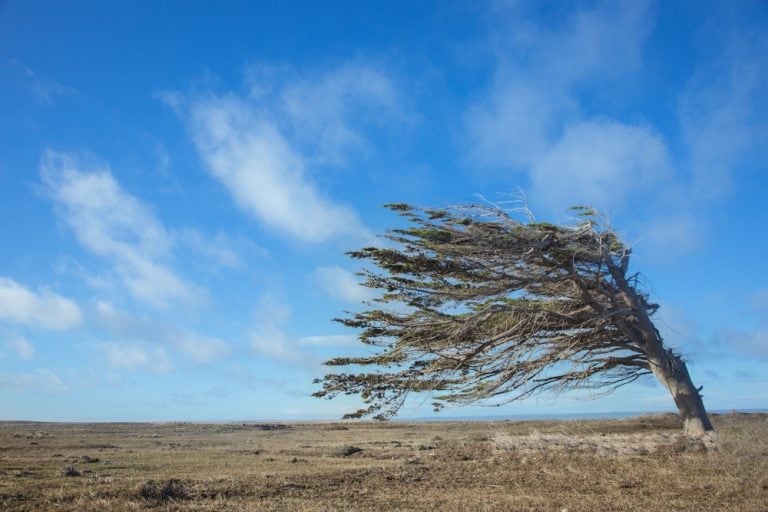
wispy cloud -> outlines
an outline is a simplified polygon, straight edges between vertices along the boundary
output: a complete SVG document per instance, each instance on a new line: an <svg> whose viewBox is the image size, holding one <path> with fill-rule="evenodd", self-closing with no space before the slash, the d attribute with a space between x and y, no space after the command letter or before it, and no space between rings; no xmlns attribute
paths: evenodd
<svg viewBox="0 0 768 512"><path fill-rule="evenodd" d="M48 329L63 330L75 327L81 323L81 311L75 302L45 289L35 292L27 288L10 278L0 277L0 321L33 327L40 327Z"/></svg>
<svg viewBox="0 0 768 512"><path fill-rule="evenodd" d="M307 154L309 161L336 164L345 164L348 154L367 151L370 142L363 133L365 125L382 124L383 120L400 113L397 94L391 80L379 70L360 65L346 65L320 76L304 77L292 76L284 85L276 90L274 95L265 94L265 84L274 86L269 73L265 76L256 69L249 73L252 95L262 103L266 101L279 105L280 115L285 125L301 147L308 148Z"/></svg>
<svg viewBox="0 0 768 512"><path fill-rule="evenodd" d="M172 363L165 350L161 347L142 342L112 341L107 341L96 344L97 351L101 353L109 365L114 368L133 370L147 370L157 373L162 373L170 371L173 367Z"/></svg>
<svg viewBox="0 0 768 512"><path fill-rule="evenodd" d="M174 231L175 240L180 245L190 249L203 257L209 268L238 269L244 265L243 254L248 253L259 255L263 255L267 252L250 241L230 236L222 232L209 236L197 230L189 228Z"/></svg>
<svg viewBox="0 0 768 512"><path fill-rule="evenodd" d="M631 76L641 68L642 47L651 25L647 2L615 3L606 2L590 8L577 8L565 14L562 21L551 25L530 23L526 5L501 6L503 25L495 42L497 69L492 85L484 99L469 108L467 116L469 158L477 164L520 174L529 178L533 201L553 213L571 205L586 202L605 208L614 208L641 187L647 189L671 167L666 147L661 137L650 126L629 124L606 118L584 118L578 90L585 84L598 89L605 84Z"/></svg>
<svg viewBox="0 0 768 512"><path fill-rule="evenodd" d="M306 398L310 395L312 391L302 388L301 384L306 384L284 373L276 374L266 374L263 372L256 372L239 364L234 364L226 369L226 373L222 374L229 380L236 382L242 386L249 388L258 390L262 392L266 389L277 391L281 394L289 396Z"/></svg>
<svg viewBox="0 0 768 512"><path fill-rule="evenodd" d="M70 389L69 387L56 372L49 369L39 369L34 371L25 373L0 373L0 389L11 391L25 391L64 392Z"/></svg>
<svg viewBox="0 0 768 512"><path fill-rule="evenodd" d="M746 299L746 303L741 304L744 323L749 323L750 315L755 321L751 328L747 327L722 329L713 336L710 344L716 346L723 353L728 353L747 358L768 361L768 321L766 321L766 313L768 313L768 290L759 290ZM748 314L751 309L752 315Z"/></svg>
<svg viewBox="0 0 768 512"><path fill-rule="evenodd" d="M314 278L326 293L334 297L351 302L358 303L372 299L374 295L371 290L361 285L359 280L350 272L339 266L320 266L314 272Z"/></svg>
<svg viewBox="0 0 768 512"><path fill-rule="evenodd" d="M563 7L556 17L547 17L547 23L538 23L533 20L541 19L540 13L531 13L541 7L537 4L520 2L506 3L500 7L500 14L494 21L500 25L496 38L496 49L505 73L516 73L521 69L542 84L550 84L556 87L608 82L623 78L641 69L644 43L653 26L651 0L639 0L631 2L620 2L600 1L589 4L571 4L575 8Z"/></svg>
<svg viewBox="0 0 768 512"><path fill-rule="evenodd" d="M646 45L654 27L655 10L649 2L600 2L561 9L559 18L540 17L536 6L523 3L498 3L492 26L497 28L489 46L496 57L495 75L485 95L466 111L467 154L474 165L527 178L532 204L554 214L579 201L612 210L637 206L646 211L643 230L658 232L660 245L676 245L676 237L683 230L687 246L694 246L702 237L701 205L713 198L723 198L729 191L733 173L747 162L767 162L761 152L768 140L768 107L763 99L768 93L768 39L761 24L750 24L747 6L721 6L716 15L701 16L700 36L693 51L699 54L690 81L679 93L678 127L663 126L674 137L680 129L685 143L674 146L674 155L661 131L648 123L607 117L608 113L597 112L588 95L600 94L608 98L620 89L626 102L627 83L642 83ZM649 205L665 214L661 221L650 213ZM599 103L610 108L610 100ZM717 16L717 25L708 21Z"/></svg>
<svg viewBox="0 0 768 512"><path fill-rule="evenodd" d="M230 97L210 100L195 105L192 116L196 144L207 167L232 195L237 205L269 227L304 242L321 242L344 235L360 236L366 232L354 210L348 206L334 202L323 194L307 174L305 161L271 122L259 118L243 100Z"/></svg>
<svg viewBox="0 0 768 512"><path fill-rule="evenodd" d="M768 289L764 289L753 294L752 300L752 305L754 309L763 314L768 314Z"/></svg>
<svg viewBox="0 0 768 512"><path fill-rule="evenodd" d="M111 335L120 339L109 342L119 348L123 343L127 347L136 347L146 352L146 348L150 346L158 346L167 357L166 347L174 349L185 358L197 363L207 363L228 356L232 351L230 344L216 337L207 336L189 328L183 328L167 322L146 316L138 316L129 314L121 310L109 301L103 300L97 300L90 311L95 324L105 330ZM157 340L154 344L135 340Z"/></svg>
<svg viewBox="0 0 768 512"><path fill-rule="evenodd" d="M40 173L48 193L55 202L59 213L85 249L105 259L134 298L153 307L164 308L173 304L198 302L204 293L200 288L186 281L170 266L172 238L167 229L158 221L149 207L134 196L123 190L106 164L71 154L47 150L42 157Z"/></svg>
<svg viewBox="0 0 768 512"><path fill-rule="evenodd" d="M681 201L677 208L671 206L658 212L656 217L643 225L644 234L642 238L637 244L649 249L644 255L655 258L659 257L666 258L670 256L679 256L701 247L705 240L705 221L702 216ZM659 190L660 195L664 192Z"/></svg>
<svg viewBox="0 0 768 512"><path fill-rule="evenodd" d="M251 335L251 345L254 351L272 360L304 367L316 368L320 366L322 359L307 346L285 332L285 326L290 318L290 309L284 301L272 294L264 294L259 301L255 327Z"/></svg>
<svg viewBox="0 0 768 512"><path fill-rule="evenodd" d="M534 202L554 213L576 203L590 203L602 208L614 208L639 187L648 189L670 166L667 150L661 137L649 126L628 124L605 118L584 118L578 90L585 84L598 89L605 84L631 76L641 68L643 45L652 23L647 2L613 3L607 2L588 8L577 8L565 13L561 21L549 25L532 23L525 4L499 6L502 27L494 40L497 62L495 77L485 98L471 107L467 113L468 153L474 163L522 174L530 180Z"/></svg>
<svg viewBox="0 0 768 512"><path fill-rule="evenodd" d="M320 165L344 165L349 154L366 150L369 146L363 127L397 114L396 95L390 80L384 73L368 67L348 65L319 76L302 77L294 72L268 67L254 67L248 72L249 94L197 95L164 94L164 98L188 123L199 153L207 170L228 190L237 206L271 229L302 242L317 243L342 238L372 238L352 207L333 198L318 186L316 173Z"/></svg>
<svg viewBox="0 0 768 512"><path fill-rule="evenodd" d="M11 64L19 74L22 81L28 90L39 102L48 107L53 107L58 102L59 98L72 95L76 93L74 88L62 85L56 81L42 75L15 60L11 60Z"/></svg>
<svg viewBox="0 0 768 512"><path fill-rule="evenodd" d="M532 192L554 211L566 205L590 203L602 206L616 206L615 197L624 198L632 194L642 194L654 189L671 176L672 167L666 147L660 136L650 127L629 125L607 120L595 120L570 124L563 133L561 138L540 157L531 162Z"/></svg>
<svg viewBox="0 0 768 512"><path fill-rule="evenodd" d="M689 313L677 307L669 305L662 304L658 314L655 318L654 322L658 328L666 344L687 354L692 350L696 356L707 356L705 349L700 353L698 348L705 348L702 343L700 329Z"/></svg>
<svg viewBox="0 0 768 512"><path fill-rule="evenodd" d="M468 135L467 150L470 161L485 167L495 167L516 172L525 173L534 161L545 154L557 133L562 117L572 117L576 110L575 102L561 91L552 90L539 86L531 80L526 80L519 78L498 78L497 82L482 101L470 107L467 114L467 125Z"/></svg>
<svg viewBox="0 0 768 512"><path fill-rule="evenodd" d="M695 194L703 199L720 198L729 195L732 186L733 174L748 161L764 166L767 162L764 149L768 141L768 104L765 100L768 95L768 37L762 24L751 26L750 15L747 3L718 4L713 15L721 21L716 32L708 25L709 32L700 40L708 42L702 50L706 57L680 96L678 114L684 137L688 146L690 162L695 179Z"/></svg>
<svg viewBox="0 0 768 512"><path fill-rule="evenodd" d="M655 321L666 343L681 352L695 363L709 364L730 360L744 362L751 361L768 360L768 325L762 321L762 316L758 310L758 322L749 327L738 328L730 327L721 327L707 334L694 320L691 314L679 308L663 305ZM743 321L747 324L751 323L748 312L750 305L741 303Z"/></svg>
<svg viewBox="0 0 768 512"><path fill-rule="evenodd" d="M29 360L33 358L35 354L35 347L27 339L21 336L13 336L4 343L5 348L16 355L18 357L23 360Z"/></svg>
<svg viewBox="0 0 768 512"><path fill-rule="evenodd" d="M763 325L750 331L744 331L730 330L718 333L717 337L723 340L726 346L744 356L768 360L768 326Z"/></svg>
<svg viewBox="0 0 768 512"><path fill-rule="evenodd" d="M230 354L231 350L229 344L219 338L204 336L198 333L188 329L182 329L176 334L168 334L172 343L182 354L198 363L202 363L225 357Z"/></svg>
<svg viewBox="0 0 768 512"><path fill-rule="evenodd" d="M284 332L282 327L274 322L266 322L258 326L254 331L251 338L252 347L256 352L273 360L285 363L303 363L306 359L306 354L302 352L295 340L291 338Z"/></svg>
<svg viewBox="0 0 768 512"><path fill-rule="evenodd" d="M284 325L290 317L290 309L285 302L270 294L265 294L260 298L256 320L257 324L251 336L251 345L256 352L273 359L285 362L296 362L302 360L302 354L295 341L284 332Z"/></svg>

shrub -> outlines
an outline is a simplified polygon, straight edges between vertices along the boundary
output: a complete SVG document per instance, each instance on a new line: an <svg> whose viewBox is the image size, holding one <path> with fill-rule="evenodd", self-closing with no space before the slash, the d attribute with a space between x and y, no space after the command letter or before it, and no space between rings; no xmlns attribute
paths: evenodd
<svg viewBox="0 0 768 512"><path fill-rule="evenodd" d="M148 501L159 502L183 500L188 499L191 497L186 485L178 479L170 479L164 482L150 480L141 485L138 492L141 497Z"/></svg>
<svg viewBox="0 0 768 512"><path fill-rule="evenodd" d="M63 467L61 471L61 475L67 477L77 477L81 476L81 472L75 468L75 466L70 464Z"/></svg>

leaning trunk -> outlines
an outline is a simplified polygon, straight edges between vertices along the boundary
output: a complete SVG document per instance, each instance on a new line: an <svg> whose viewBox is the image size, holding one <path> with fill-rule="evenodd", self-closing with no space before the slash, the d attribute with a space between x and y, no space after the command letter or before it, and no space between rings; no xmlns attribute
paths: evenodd
<svg viewBox="0 0 768 512"><path fill-rule="evenodd" d="M662 349L656 358L649 360L652 371L671 393L684 424L684 432L689 438L710 441L714 441L714 429L709 419L699 391L693 384L684 361L670 349Z"/></svg>
<svg viewBox="0 0 768 512"><path fill-rule="evenodd" d="M620 321L619 325L629 337L645 349L648 363L651 370L661 383L670 391L684 424L684 432L690 439L700 439L706 444L715 444L715 433L698 390L693 384L684 361L670 349L666 349L661 338L650 318L648 305L627 282L624 275L628 261L625 257L622 268L613 263L609 256L605 256L605 261L619 289L619 293L624 302L635 314L635 322Z"/></svg>

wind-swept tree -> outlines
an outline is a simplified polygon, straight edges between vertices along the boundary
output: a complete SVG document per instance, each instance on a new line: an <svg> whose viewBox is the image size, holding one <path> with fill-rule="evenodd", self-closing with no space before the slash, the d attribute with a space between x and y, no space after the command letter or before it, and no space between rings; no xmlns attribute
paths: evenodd
<svg viewBox="0 0 768 512"><path fill-rule="evenodd" d="M669 390L690 437L712 437L714 432L698 390L693 384L682 356L666 346L652 319L659 308L642 289L638 274L630 272L630 248L620 240L615 231L589 207L576 207L577 221L563 225L536 222L531 216L489 205L420 209L401 203L386 206L408 219L410 227L388 231L384 236L390 242L383 247L367 247L348 255L372 263L374 270L362 270L365 286L383 291L367 310L337 320L347 326L361 330L360 341L376 348L370 356L334 358L325 364L335 367L351 366L349 373L332 373L315 381L323 386L314 396L329 398L342 394L359 394L368 406L345 417L372 416L383 420L396 414L410 393L431 392L436 410L448 403L512 402L542 391L560 392L581 387L608 392L651 373Z"/></svg>

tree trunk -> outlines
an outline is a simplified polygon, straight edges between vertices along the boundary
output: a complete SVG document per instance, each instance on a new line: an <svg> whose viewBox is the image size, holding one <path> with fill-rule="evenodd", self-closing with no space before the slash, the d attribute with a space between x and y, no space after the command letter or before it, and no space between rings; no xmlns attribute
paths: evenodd
<svg viewBox="0 0 768 512"><path fill-rule="evenodd" d="M611 263L608 257L608 267L618 286L623 300L627 306L634 311L638 323L634 325L619 324L631 339L636 339L645 349L651 371L670 392L673 398L683 422L685 435L692 439L701 440L707 447L716 446L715 432L708 416L698 389L694 386L684 361L670 349L664 347L662 338L650 318L647 306L637 293L627 282L624 276L624 270Z"/></svg>
<svg viewBox="0 0 768 512"><path fill-rule="evenodd" d="M671 350L662 348L658 358L648 358L652 371L671 393L684 424L684 432L690 439L697 439L707 442L715 442L715 433L704 406L699 390L693 384L684 361Z"/></svg>

